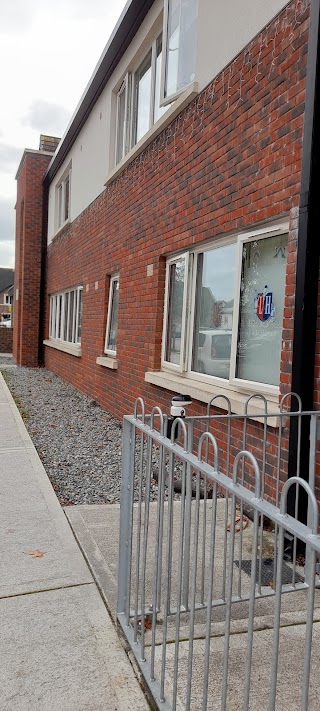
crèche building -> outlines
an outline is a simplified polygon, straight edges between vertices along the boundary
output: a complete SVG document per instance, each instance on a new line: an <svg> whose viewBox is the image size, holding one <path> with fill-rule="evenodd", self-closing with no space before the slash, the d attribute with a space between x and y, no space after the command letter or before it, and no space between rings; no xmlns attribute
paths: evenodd
<svg viewBox="0 0 320 711"><path fill-rule="evenodd" d="M317 75L319 2L315 0L224 0L129 0L59 145L57 140L43 136L39 151L25 150L18 171L14 353L19 363L34 367L40 362L88 394L118 417L133 410L134 400L141 394L150 408L159 403L167 413L173 393L188 392L193 400L192 411L199 414L214 395L228 395L233 413L240 413L249 394L261 393L276 412L281 397L292 389L301 397L304 410L320 407L320 336L317 315L319 250L317 232L318 79ZM262 399L256 401L256 411L264 407ZM272 476L267 493L272 497Z"/></svg>

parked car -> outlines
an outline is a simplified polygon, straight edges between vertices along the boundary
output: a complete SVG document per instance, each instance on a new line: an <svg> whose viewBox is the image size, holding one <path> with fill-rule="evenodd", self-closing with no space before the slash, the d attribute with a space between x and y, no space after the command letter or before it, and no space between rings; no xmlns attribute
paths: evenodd
<svg viewBox="0 0 320 711"><path fill-rule="evenodd" d="M229 376L232 330L224 331L220 329L209 329L207 330L201 330L199 334L197 368L198 372L219 377L228 378Z"/></svg>
<svg viewBox="0 0 320 711"><path fill-rule="evenodd" d="M1 319L0 323L0 327L4 327L11 328L12 324L11 314L4 314Z"/></svg>

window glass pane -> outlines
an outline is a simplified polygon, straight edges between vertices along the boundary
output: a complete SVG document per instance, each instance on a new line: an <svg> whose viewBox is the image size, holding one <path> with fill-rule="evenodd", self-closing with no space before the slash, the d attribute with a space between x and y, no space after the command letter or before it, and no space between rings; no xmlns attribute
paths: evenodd
<svg viewBox="0 0 320 711"><path fill-rule="evenodd" d="M81 341L81 336L82 316L82 289L80 289L78 293L78 325L77 342L80 343Z"/></svg>
<svg viewBox="0 0 320 711"><path fill-rule="evenodd" d="M71 291L69 297L69 316L68 331L68 335L67 339L69 342L73 342L74 323L75 317L74 301L75 301L74 297L75 293L74 291Z"/></svg>
<svg viewBox="0 0 320 711"><path fill-rule="evenodd" d="M275 385L279 385L280 361L283 319L287 249L287 235L280 235L250 242L243 247L242 271L240 303L238 345L236 377L252 381Z"/></svg>
<svg viewBox="0 0 320 711"><path fill-rule="evenodd" d="M154 115L154 124L166 111L170 105L167 105L163 107L160 107L160 100L161 78L162 50L162 36L157 39L157 48L156 55L157 53L156 61L155 84L155 92Z"/></svg>
<svg viewBox="0 0 320 711"><path fill-rule="evenodd" d="M69 195L70 187L70 183L69 176L68 176L65 181L64 188L65 186L65 195L64 214L64 221L68 220L69 216L69 203L70 193Z"/></svg>
<svg viewBox="0 0 320 711"><path fill-rule="evenodd" d="M58 226L60 227L62 223L63 198L63 189L62 184L61 184L58 189Z"/></svg>
<svg viewBox="0 0 320 711"><path fill-rule="evenodd" d="M111 289L112 289L110 306L111 310L108 335L107 346L108 350L116 351L117 330L118 322L118 313L119 291L119 279L114 279L111 283Z"/></svg>
<svg viewBox="0 0 320 711"><path fill-rule="evenodd" d="M196 47L196 25L198 9L198 0L168 0L167 50L166 65L166 77L165 96L170 96L189 84L195 79Z"/></svg>
<svg viewBox="0 0 320 711"><path fill-rule="evenodd" d="M57 338L61 339L62 335L61 333L62 317L62 295L60 294L57 299Z"/></svg>
<svg viewBox="0 0 320 711"><path fill-rule="evenodd" d="M181 339L183 315L183 304L185 280L186 276L185 271L185 258L177 261L169 266L168 308L165 356L166 361L174 364L179 365L181 360Z"/></svg>
<svg viewBox="0 0 320 711"><path fill-rule="evenodd" d="M191 367L193 371L204 373L208 375L225 378L229 378L234 298L235 261L236 251L236 244L232 244L198 254L197 263L197 273L192 361Z"/></svg>
<svg viewBox="0 0 320 711"><path fill-rule="evenodd" d="M126 122L126 86L124 82L118 94L117 121L117 140L116 161L119 162L125 154L125 144Z"/></svg>
<svg viewBox="0 0 320 711"><path fill-rule="evenodd" d="M66 341L68 340L67 333L68 312L69 295L68 291L64 296L64 317L63 334L62 338Z"/></svg>
<svg viewBox="0 0 320 711"><path fill-rule="evenodd" d="M151 68L151 53L150 53L141 66L136 74L136 128L135 143L139 141L150 128L151 82L152 75Z"/></svg>

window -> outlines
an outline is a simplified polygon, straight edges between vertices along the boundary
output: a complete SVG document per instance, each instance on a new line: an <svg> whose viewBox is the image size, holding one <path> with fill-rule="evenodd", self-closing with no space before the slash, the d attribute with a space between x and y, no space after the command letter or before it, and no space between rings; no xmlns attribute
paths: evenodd
<svg viewBox="0 0 320 711"><path fill-rule="evenodd" d="M81 344L82 304L82 286L77 287L57 294L51 295L50 300L50 316L49 337L53 339L75 344Z"/></svg>
<svg viewBox="0 0 320 711"><path fill-rule="evenodd" d="M132 147L138 143L153 125L169 107L160 107L161 68L162 60L162 36L160 35L152 44L142 63L133 74L127 74L125 79L121 85L117 97L117 123L116 146L116 163L120 162Z"/></svg>
<svg viewBox="0 0 320 711"><path fill-rule="evenodd" d="M227 242L213 245L168 259L167 266L162 360L164 368L182 372L193 378L208 381L213 377L239 385L258 384L258 389L273 389L279 386L280 363L287 252L287 234L282 226L264 231L260 230L245 236L238 236Z"/></svg>
<svg viewBox="0 0 320 711"><path fill-rule="evenodd" d="M120 162L120 161L128 151L128 133L129 127L128 122L129 106L128 102L129 96L129 75L127 75L121 86L117 96L117 126L116 149L116 163Z"/></svg>
<svg viewBox="0 0 320 711"><path fill-rule="evenodd" d="M173 97L195 79L196 53L196 44L197 32L196 28L198 9L198 0L166 0L164 20L165 58L163 77L162 97L165 101L168 97Z"/></svg>
<svg viewBox="0 0 320 711"><path fill-rule="evenodd" d="M110 280L109 299L106 331L105 348L105 353L115 356L116 354L118 319L119 290L119 274L112 276Z"/></svg>
<svg viewBox="0 0 320 711"><path fill-rule="evenodd" d="M56 189L56 194L57 198L56 205L56 229L58 229L68 222L70 217L70 190L71 172L71 168L69 167L63 178L60 182Z"/></svg>

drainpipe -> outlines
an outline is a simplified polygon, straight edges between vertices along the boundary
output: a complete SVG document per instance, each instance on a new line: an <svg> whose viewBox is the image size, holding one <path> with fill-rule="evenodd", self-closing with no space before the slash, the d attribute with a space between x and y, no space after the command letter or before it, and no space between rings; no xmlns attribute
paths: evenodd
<svg viewBox="0 0 320 711"><path fill-rule="evenodd" d="M319 226L320 182L320 44L319 40L320 12L320 0L311 0L306 85L306 93L299 214L294 329L292 373L292 391L300 395L302 402L302 410L313 410L317 307L319 268ZM291 418L290 427L288 476L295 476L297 469L297 418ZM302 421L300 473L304 479L308 479L309 461L309 423ZM307 499L300 488L298 519L307 522ZM295 499L293 490L296 487L291 487L292 495L288 500L288 512L294 516Z"/></svg>
<svg viewBox="0 0 320 711"><path fill-rule="evenodd" d="M46 179L43 182L43 194L42 217L41 257L40 291L39 327L38 330L39 337L38 344L38 361L39 365L43 365L44 362L43 353L44 348L43 343L45 332L44 316L45 314L46 286L46 268L47 246L47 235L48 213L48 199L49 189Z"/></svg>

